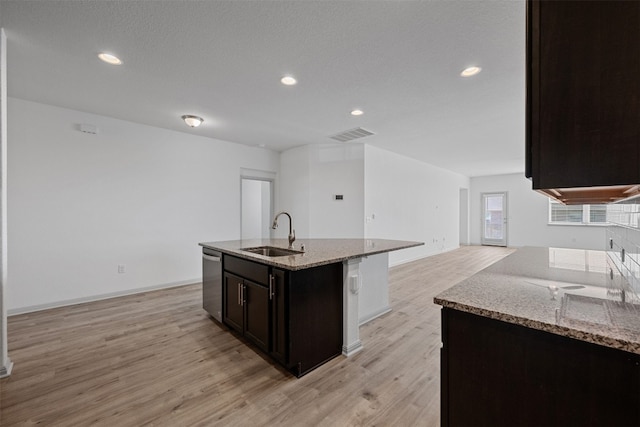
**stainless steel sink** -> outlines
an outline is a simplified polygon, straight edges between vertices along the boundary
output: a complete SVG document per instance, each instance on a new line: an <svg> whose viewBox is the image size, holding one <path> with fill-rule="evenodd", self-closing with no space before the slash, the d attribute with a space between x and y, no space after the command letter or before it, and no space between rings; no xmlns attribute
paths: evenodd
<svg viewBox="0 0 640 427"><path fill-rule="evenodd" d="M249 252L264 256L271 257L276 257L301 254L304 252L294 250L275 247L267 246L259 246L261 247L245 248L240 249L240 250Z"/></svg>

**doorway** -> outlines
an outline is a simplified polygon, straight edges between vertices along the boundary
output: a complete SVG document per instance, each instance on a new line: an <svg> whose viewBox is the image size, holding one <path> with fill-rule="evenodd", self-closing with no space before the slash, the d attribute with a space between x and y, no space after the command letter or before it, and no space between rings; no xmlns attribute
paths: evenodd
<svg viewBox="0 0 640 427"><path fill-rule="evenodd" d="M241 177L241 240L254 239L268 239L271 235L271 231L270 227L273 214L273 181L266 179Z"/></svg>
<svg viewBox="0 0 640 427"><path fill-rule="evenodd" d="M460 188L459 193L459 241L460 245L469 245L469 198L468 194L469 190L465 188Z"/></svg>
<svg viewBox="0 0 640 427"><path fill-rule="evenodd" d="M482 232L481 241L482 245L507 246L507 192L497 192L495 193L482 193Z"/></svg>

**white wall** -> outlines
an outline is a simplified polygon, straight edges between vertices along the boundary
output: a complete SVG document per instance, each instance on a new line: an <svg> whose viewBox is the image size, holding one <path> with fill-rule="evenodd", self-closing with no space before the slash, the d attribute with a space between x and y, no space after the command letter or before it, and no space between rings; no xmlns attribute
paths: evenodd
<svg viewBox="0 0 640 427"><path fill-rule="evenodd" d="M507 208L508 246L518 247L529 246L557 247L602 250L605 242L605 227L591 226L572 226L548 225L548 197L531 190L531 183L522 173L471 178L471 209L470 218L471 244L480 244L481 236L481 193L508 191Z"/></svg>
<svg viewBox="0 0 640 427"><path fill-rule="evenodd" d="M240 201L239 180L241 168L278 172L279 156L275 152L51 106L9 98L8 170L9 174L9 273L8 308L13 313L67 302L135 291L149 287L195 282L201 278L201 252L197 242L240 238ZM81 123L97 125L100 132L96 135L79 132L76 126ZM126 264L126 273L118 274L118 264Z"/></svg>
<svg viewBox="0 0 640 427"><path fill-rule="evenodd" d="M389 253L389 264L394 265L453 249L459 247L459 188L469 188L469 179L463 176L401 155L367 145L350 143L299 147L283 152L281 156L280 202L279 207L292 213L298 237L313 238L377 238L426 242L425 246ZM343 194L344 201L334 201L335 194ZM286 238L286 231L280 230L276 237Z"/></svg>
<svg viewBox="0 0 640 427"><path fill-rule="evenodd" d="M291 149L285 151L280 154L280 160L279 189L277 193L276 212L283 211L287 211L292 217L294 229L298 238L307 238L316 236L310 236L309 219L309 203L310 175L309 171L310 163L308 146L302 146ZM288 225L285 218L283 221L279 221L279 228L271 233L274 238L287 238L288 232Z"/></svg>
<svg viewBox="0 0 640 427"><path fill-rule="evenodd" d="M389 253L389 263L394 265L457 248L459 243L460 188L469 188L469 179L462 175L375 147L367 145L365 151L365 217L368 218L365 229L365 237L420 241L426 245Z"/></svg>
<svg viewBox="0 0 640 427"><path fill-rule="evenodd" d="M340 145L318 145L309 147L310 161L310 188L309 195L310 217L310 236L320 238L364 238L364 146L360 144L342 144ZM343 195L343 200L335 200L335 195Z"/></svg>
<svg viewBox="0 0 640 427"><path fill-rule="evenodd" d="M298 147L281 153L280 193L279 210L285 210L292 214L297 238L362 238L364 234L364 214L363 210L364 200L364 146L360 144L329 144ZM288 226L281 225L276 233L276 237L284 238L287 234ZM338 194L343 195L343 201L335 201L334 196Z"/></svg>

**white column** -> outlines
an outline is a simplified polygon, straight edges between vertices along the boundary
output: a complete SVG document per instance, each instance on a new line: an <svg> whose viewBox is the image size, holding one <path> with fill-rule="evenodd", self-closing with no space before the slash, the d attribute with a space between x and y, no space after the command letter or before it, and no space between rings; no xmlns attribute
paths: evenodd
<svg viewBox="0 0 640 427"><path fill-rule="evenodd" d="M359 337L359 292L361 285L361 278L359 269L361 258L344 261L343 266L343 344L342 351L345 356L350 356L360 351L363 347Z"/></svg>
<svg viewBox="0 0 640 427"><path fill-rule="evenodd" d="M0 378L10 376L13 365L8 356L7 333L6 294L7 272L7 209L6 205L7 201L7 75L6 52L6 37L4 29L0 28Z"/></svg>

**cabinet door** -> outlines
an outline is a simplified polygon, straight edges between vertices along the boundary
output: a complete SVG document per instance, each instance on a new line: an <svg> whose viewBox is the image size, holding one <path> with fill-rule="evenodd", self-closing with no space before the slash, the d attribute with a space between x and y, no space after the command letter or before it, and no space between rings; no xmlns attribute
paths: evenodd
<svg viewBox="0 0 640 427"><path fill-rule="evenodd" d="M640 182L639 154L640 124L640 80L638 76L640 67L640 1L529 1L528 102L528 160L527 175L532 175L534 189L539 189L634 184Z"/></svg>
<svg viewBox="0 0 640 427"><path fill-rule="evenodd" d="M241 295L243 283L243 279L237 276L224 272L223 293L223 302L224 300L223 315L224 323L241 333L243 332L244 318L243 307L241 299Z"/></svg>
<svg viewBox="0 0 640 427"><path fill-rule="evenodd" d="M441 410L441 423L442 427L465 426L640 426L640 355L484 317L443 307L442 311Z"/></svg>
<svg viewBox="0 0 640 427"><path fill-rule="evenodd" d="M244 288L245 324L244 335L252 341L264 351L268 351L269 327L269 295L268 288L250 281L244 279Z"/></svg>
<svg viewBox="0 0 640 427"><path fill-rule="evenodd" d="M271 320L271 356L283 363L287 363L287 346L286 311L286 281L287 277L285 271L276 269L272 269L270 288Z"/></svg>

